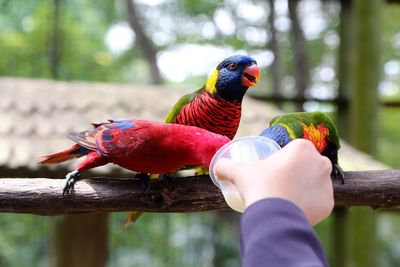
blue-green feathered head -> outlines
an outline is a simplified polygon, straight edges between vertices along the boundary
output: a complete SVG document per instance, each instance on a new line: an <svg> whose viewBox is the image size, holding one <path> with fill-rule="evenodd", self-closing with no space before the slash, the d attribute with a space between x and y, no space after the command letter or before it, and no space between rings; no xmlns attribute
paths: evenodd
<svg viewBox="0 0 400 267"><path fill-rule="evenodd" d="M254 86L258 81L260 72L256 61L252 57L241 55L234 55L222 61L208 80L205 86L206 90L213 95L217 95L229 101L241 101L247 90L250 86Z"/></svg>
<svg viewBox="0 0 400 267"><path fill-rule="evenodd" d="M279 125L274 125L263 130L260 134L260 136L263 136L269 138L273 140L277 143L282 147L286 146L292 139L286 129L286 128L281 125L277 124Z"/></svg>

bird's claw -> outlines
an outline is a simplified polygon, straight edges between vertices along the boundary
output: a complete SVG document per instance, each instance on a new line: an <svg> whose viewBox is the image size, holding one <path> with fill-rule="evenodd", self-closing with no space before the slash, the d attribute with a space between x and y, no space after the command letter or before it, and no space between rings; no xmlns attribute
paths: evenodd
<svg viewBox="0 0 400 267"><path fill-rule="evenodd" d="M158 177L159 181L164 182L167 187L170 183L170 177L169 173L162 173L161 175L160 173L159 179Z"/></svg>
<svg viewBox="0 0 400 267"><path fill-rule="evenodd" d="M139 173L137 174L136 174L135 178L139 178L140 182L142 183L142 188L143 192L148 192L150 187L150 178L149 174L145 173Z"/></svg>
<svg viewBox="0 0 400 267"><path fill-rule="evenodd" d="M195 169L195 176L206 175L210 174L209 173L209 169L204 167L198 166L196 166Z"/></svg>
<svg viewBox="0 0 400 267"><path fill-rule="evenodd" d="M331 176L333 180L340 179L342 185L343 183L344 185L344 173L341 167L337 164L333 164L333 166L331 167L333 167Z"/></svg>
<svg viewBox="0 0 400 267"><path fill-rule="evenodd" d="M74 186L76 182L80 179L81 175L79 171L75 170L67 174L65 178L65 185L63 189L63 195L71 195L74 191Z"/></svg>

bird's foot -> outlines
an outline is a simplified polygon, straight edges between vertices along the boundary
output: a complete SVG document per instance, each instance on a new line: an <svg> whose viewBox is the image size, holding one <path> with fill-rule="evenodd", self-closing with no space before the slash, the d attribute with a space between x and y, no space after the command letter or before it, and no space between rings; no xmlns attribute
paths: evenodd
<svg viewBox="0 0 400 267"><path fill-rule="evenodd" d="M344 185L344 173L341 167L337 164L333 164L332 169L331 177L333 180L340 179L342 185L343 183Z"/></svg>
<svg viewBox="0 0 400 267"><path fill-rule="evenodd" d="M130 211L132 212L128 212L127 218L124 224L124 228L127 228L131 223L135 223L138 218L143 214L143 212L137 211Z"/></svg>
<svg viewBox="0 0 400 267"><path fill-rule="evenodd" d="M159 181L164 183L167 187L170 183L170 177L169 173L164 173L160 174L160 175L158 179Z"/></svg>
<svg viewBox="0 0 400 267"><path fill-rule="evenodd" d="M195 169L195 175L197 176L204 175L208 175L209 173L209 169L201 166L196 166Z"/></svg>
<svg viewBox="0 0 400 267"><path fill-rule="evenodd" d="M78 170L74 170L66 175L65 180L65 185L63 189L63 195L67 195L67 196L73 193L74 191L74 186L76 182L80 179L81 175L79 171Z"/></svg>
<svg viewBox="0 0 400 267"><path fill-rule="evenodd" d="M150 187L150 178L149 174L145 173L140 173L136 174L135 178L138 178L142 185L142 188L143 192L148 192Z"/></svg>

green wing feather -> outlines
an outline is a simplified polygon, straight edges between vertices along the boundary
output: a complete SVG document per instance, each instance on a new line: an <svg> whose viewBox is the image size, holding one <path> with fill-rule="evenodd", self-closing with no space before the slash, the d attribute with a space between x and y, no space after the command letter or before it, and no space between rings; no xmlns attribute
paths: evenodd
<svg viewBox="0 0 400 267"><path fill-rule="evenodd" d="M172 109L167 116L165 120L166 123L172 123L173 121L178 115L184 106L191 102L193 98L203 90L203 88L200 89L192 93L187 94L181 97L175 104Z"/></svg>
<svg viewBox="0 0 400 267"><path fill-rule="evenodd" d="M303 130L302 123L308 125L312 124L316 127L320 122L329 129L329 135L328 140L333 144L339 149L340 147L340 142L337 128L330 118L325 114L321 112L296 112L294 113L290 113L280 116L275 117L271 120L270 125L271 126L278 124L283 126L288 129L289 128L296 138L301 138L303 134Z"/></svg>

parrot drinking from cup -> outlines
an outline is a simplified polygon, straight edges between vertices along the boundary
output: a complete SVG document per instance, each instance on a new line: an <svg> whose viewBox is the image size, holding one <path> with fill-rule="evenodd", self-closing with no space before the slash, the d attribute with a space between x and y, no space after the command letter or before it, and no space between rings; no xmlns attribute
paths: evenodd
<svg viewBox="0 0 400 267"><path fill-rule="evenodd" d="M330 118L322 112L295 112L276 117L271 120L269 127L262 131L259 135L272 139L282 147L286 145L291 141L295 139L302 138L309 140L313 143L320 154L329 158L332 163L333 170L331 176L335 179L340 179L344 184L344 177L342 169L338 164L338 151L340 147L340 142L338 132L336 127Z"/></svg>
<svg viewBox="0 0 400 267"><path fill-rule="evenodd" d="M187 165L195 165L208 167L213 156L220 147L231 140L227 137L196 127L174 124L169 124L145 120L128 119L130 120L111 120L106 123L93 124L94 129L68 135L76 144L65 150L57 153L41 157L41 164L57 163L84 156L87 157L79 163L76 169L66 175L66 183L62 193L68 195L73 191L75 183L80 177L83 171L107 164L113 163L130 170L143 173L167 173L172 172Z"/></svg>
<svg viewBox="0 0 400 267"><path fill-rule="evenodd" d="M260 71L255 60L249 56L239 55L235 55L225 59L219 64L203 86L198 90L192 93L182 96L173 107L164 122L195 126L226 136L231 139L235 136L239 126L241 115L241 106L242 100L249 87L256 85L259 79Z"/></svg>

